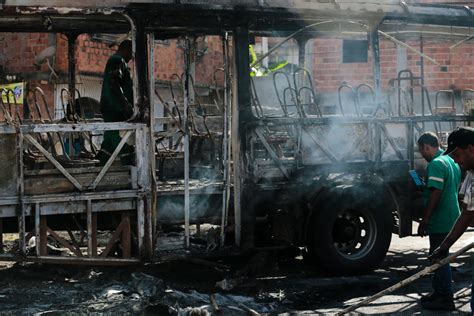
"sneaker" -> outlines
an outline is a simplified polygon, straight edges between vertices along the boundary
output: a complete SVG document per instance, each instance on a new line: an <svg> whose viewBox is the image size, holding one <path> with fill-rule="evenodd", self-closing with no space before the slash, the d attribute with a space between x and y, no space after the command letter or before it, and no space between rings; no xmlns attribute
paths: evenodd
<svg viewBox="0 0 474 316"><path fill-rule="evenodd" d="M455 310L455 307L454 302L452 298L448 298L439 296L429 301L423 302L421 302L423 309L430 310L438 310L451 311Z"/></svg>

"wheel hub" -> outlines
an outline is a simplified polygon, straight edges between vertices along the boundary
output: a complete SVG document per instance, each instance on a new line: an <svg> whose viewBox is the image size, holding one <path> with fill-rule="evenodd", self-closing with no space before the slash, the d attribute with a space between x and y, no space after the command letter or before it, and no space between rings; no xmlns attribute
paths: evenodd
<svg viewBox="0 0 474 316"><path fill-rule="evenodd" d="M364 256L369 251L370 251L374 244L377 230L374 217L370 212L358 210L343 210L345 211L340 211L335 222L334 223L332 233L334 245L337 252L341 255L349 259L356 259Z"/></svg>

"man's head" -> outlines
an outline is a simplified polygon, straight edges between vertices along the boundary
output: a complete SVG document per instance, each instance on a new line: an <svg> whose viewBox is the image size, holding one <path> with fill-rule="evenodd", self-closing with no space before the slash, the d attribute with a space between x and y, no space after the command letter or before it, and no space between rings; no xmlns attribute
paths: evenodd
<svg viewBox="0 0 474 316"><path fill-rule="evenodd" d="M117 51L117 54L121 56L127 63L131 60L133 56L132 47L132 41L130 40L125 40L120 43L120 44Z"/></svg>
<svg viewBox="0 0 474 316"><path fill-rule="evenodd" d="M421 154L426 161L431 162L438 151L439 149L439 142L438 138L434 133L430 132L426 132L420 136L418 140L418 149Z"/></svg>
<svg viewBox="0 0 474 316"><path fill-rule="evenodd" d="M470 127L459 127L450 133L448 140L448 147L444 154L449 154L454 160L461 168L466 170L470 170L474 169L474 129Z"/></svg>

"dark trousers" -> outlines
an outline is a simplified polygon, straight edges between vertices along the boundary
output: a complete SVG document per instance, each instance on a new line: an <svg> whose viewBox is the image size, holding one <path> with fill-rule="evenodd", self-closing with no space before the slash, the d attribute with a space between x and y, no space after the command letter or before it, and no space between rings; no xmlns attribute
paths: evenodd
<svg viewBox="0 0 474 316"><path fill-rule="evenodd" d="M453 298L452 279L452 274L450 265L446 264L435 271L432 280L432 284L434 292L444 297L451 299ZM430 248L429 253L431 254L442 242L449 233L434 233L429 235Z"/></svg>

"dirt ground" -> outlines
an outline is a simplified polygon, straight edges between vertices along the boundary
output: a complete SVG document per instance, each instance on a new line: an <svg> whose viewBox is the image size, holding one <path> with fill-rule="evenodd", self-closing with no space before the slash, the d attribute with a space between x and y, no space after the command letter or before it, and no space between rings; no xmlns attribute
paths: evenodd
<svg viewBox="0 0 474 316"><path fill-rule="evenodd" d="M210 314L233 315L279 314L288 315L313 314L333 314L423 269L427 263L426 259L428 242L427 238L411 237L400 239L394 236L389 253L379 269L368 275L353 277L332 277L305 262L300 256L290 260L279 260L272 256L259 256L251 258L257 262L258 269L241 274L249 258L229 258L216 260L211 264L207 261L179 261L123 268L119 267L99 268L26 264L0 263L0 310L2 314L47 315L74 313L165 315L206 315ZM395 313L431 315L443 315L423 311L417 302L420 296L430 291L430 277L425 277L356 311L360 313L368 314ZM469 311L471 271L470 253L461 256L453 265L453 274L457 312L463 314ZM474 236L474 231L468 231L456 245L453 251L469 243Z"/></svg>

